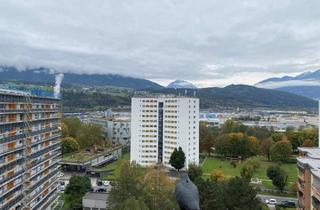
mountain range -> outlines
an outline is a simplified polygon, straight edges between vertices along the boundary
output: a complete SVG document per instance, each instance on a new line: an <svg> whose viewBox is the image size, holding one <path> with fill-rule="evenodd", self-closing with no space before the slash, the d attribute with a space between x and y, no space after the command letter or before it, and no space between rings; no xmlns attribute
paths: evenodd
<svg viewBox="0 0 320 210"><path fill-rule="evenodd" d="M104 75L100 74L82 74L68 73L64 73L64 78L62 84L64 85L87 86L111 86L129 88L135 89L150 88L164 88L158 84L148 80L144 79L123 76L115 74L108 74ZM55 80L55 75L51 73L49 69L45 68L28 69L21 71L14 67L0 66L0 80L11 81L21 81L31 83L41 83L54 84Z"/></svg>
<svg viewBox="0 0 320 210"><path fill-rule="evenodd" d="M262 81L256 84L257 87L263 88L274 89L288 92L307 97L314 99L320 99L320 70L315 70L317 71L311 71L303 73L293 77L289 76L285 76L280 78L270 78Z"/></svg>
<svg viewBox="0 0 320 210"><path fill-rule="evenodd" d="M69 110L101 108L123 106L129 106L132 94L137 90L142 90L150 93L173 94L184 94L195 95L200 98L201 104L201 108L212 108L220 110L238 108L266 108L288 110L298 110L311 109L316 110L318 104L315 100L294 94L276 90L266 89L245 85L232 85L222 88L212 87L214 88L202 88L194 89L193 84L183 81L176 81L167 88L148 80L112 74L103 75L95 74L85 74L65 73L63 83L63 108L70 108ZM36 84L47 84L54 85L55 75L51 73L49 69L45 68L29 69L21 71L14 67L6 67L2 66L0 69L0 82L11 81L15 81ZM111 93L110 88L117 87L119 92ZM95 91L88 91L91 87Z"/></svg>

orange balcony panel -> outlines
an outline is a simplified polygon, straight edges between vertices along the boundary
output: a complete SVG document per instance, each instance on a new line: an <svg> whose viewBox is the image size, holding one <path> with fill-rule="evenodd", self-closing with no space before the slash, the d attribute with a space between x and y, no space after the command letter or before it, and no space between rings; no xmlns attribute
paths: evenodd
<svg viewBox="0 0 320 210"><path fill-rule="evenodd" d="M12 177L14 174L14 170L12 170L8 172L7 175L8 177Z"/></svg>
<svg viewBox="0 0 320 210"><path fill-rule="evenodd" d="M47 147L51 144L49 143L51 142L47 141L44 143L45 147Z"/></svg>
<svg viewBox="0 0 320 210"><path fill-rule="evenodd" d="M48 194L49 190L47 188L43 193L44 197L45 196Z"/></svg>
<svg viewBox="0 0 320 210"><path fill-rule="evenodd" d="M12 181L8 183L7 186L7 190L9 190L13 188L14 186L14 182Z"/></svg>
<svg viewBox="0 0 320 210"><path fill-rule="evenodd" d="M16 147L16 142L12 142L8 143L7 147L8 145L8 150L14 150Z"/></svg>
<svg viewBox="0 0 320 210"><path fill-rule="evenodd" d="M14 160L15 160L15 155L14 154L10 154L7 156L7 160L10 162Z"/></svg>
<svg viewBox="0 0 320 210"><path fill-rule="evenodd" d="M12 122L16 121L17 117L16 114L10 114L9 117L9 121Z"/></svg>
<svg viewBox="0 0 320 210"><path fill-rule="evenodd" d="M50 154L48 152L46 155L45 153L45 158L49 158L50 156Z"/></svg>
<svg viewBox="0 0 320 210"><path fill-rule="evenodd" d="M17 108L17 104L8 104L8 108L11 110L16 110Z"/></svg>
<svg viewBox="0 0 320 210"><path fill-rule="evenodd" d="M12 130L14 131L11 131L8 133L8 137L12 137L12 136L16 135L16 130Z"/></svg>
<svg viewBox="0 0 320 210"><path fill-rule="evenodd" d="M46 134L45 132L45 137L47 140L50 136L50 133L48 132Z"/></svg>

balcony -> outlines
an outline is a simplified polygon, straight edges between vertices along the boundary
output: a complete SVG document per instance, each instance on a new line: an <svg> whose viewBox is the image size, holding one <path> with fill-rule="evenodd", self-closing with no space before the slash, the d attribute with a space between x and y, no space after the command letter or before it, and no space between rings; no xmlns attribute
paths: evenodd
<svg viewBox="0 0 320 210"><path fill-rule="evenodd" d="M312 205L313 209L318 210L320 210L320 203L319 199L314 196L312 196Z"/></svg>
<svg viewBox="0 0 320 210"><path fill-rule="evenodd" d="M320 201L320 186L315 184L313 184L312 187L312 192L315 197Z"/></svg>

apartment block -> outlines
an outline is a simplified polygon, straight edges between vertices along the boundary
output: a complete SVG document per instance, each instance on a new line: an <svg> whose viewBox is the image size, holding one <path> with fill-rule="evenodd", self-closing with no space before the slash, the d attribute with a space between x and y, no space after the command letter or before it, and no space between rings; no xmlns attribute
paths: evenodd
<svg viewBox="0 0 320 210"><path fill-rule="evenodd" d="M59 161L61 153L60 136L60 100L52 97L42 97L19 91L0 90L0 210L23 209L31 210L36 209L50 209L51 202L57 197L58 189L58 183Z"/></svg>
<svg viewBox="0 0 320 210"><path fill-rule="evenodd" d="M144 166L149 166L157 164L159 162L166 166L170 166L169 162L171 154L175 148L181 147L186 155L186 160L185 165L186 167L191 163L199 164L199 99L194 97L170 97L165 96L161 97L132 97L131 130L131 145L130 160Z"/></svg>
<svg viewBox="0 0 320 210"><path fill-rule="evenodd" d="M88 123L98 125L102 127L102 130L107 140L113 145L120 145L129 146L130 144L130 135L131 137L130 128L130 119L127 117L122 117L108 116L110 117L102 116L104 117L98 116L92 116L88 117Z"/></svg>
<svg viewBox="0 0 320 210"><path fill-rule="evenodd" d="M297 162L298 168L298 180L297 184L298 190L298 210L320 210L320 148L298 148L299 152L299 157L297 158L298 164Z"/></svg>

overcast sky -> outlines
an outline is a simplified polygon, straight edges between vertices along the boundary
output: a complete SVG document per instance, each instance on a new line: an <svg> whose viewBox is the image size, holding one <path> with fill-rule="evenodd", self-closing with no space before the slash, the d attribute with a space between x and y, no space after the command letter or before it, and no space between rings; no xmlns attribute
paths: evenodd
<svg viewBox="0 0 320 210"><path fill-rule="evenodd" d="M307 70L315 70L320 68L320 0L260 0L245 1L235 0L193 0L111 0L48 0L26 1L2 0L0 4L0 64L17 66L20 68L45 66L61 72L114 73L149 79L164 85L173 80L180 79L191 81L199 87L212 86L224 86L230 84L253 84L268 77L288 75L294 75Z"/></svg>

